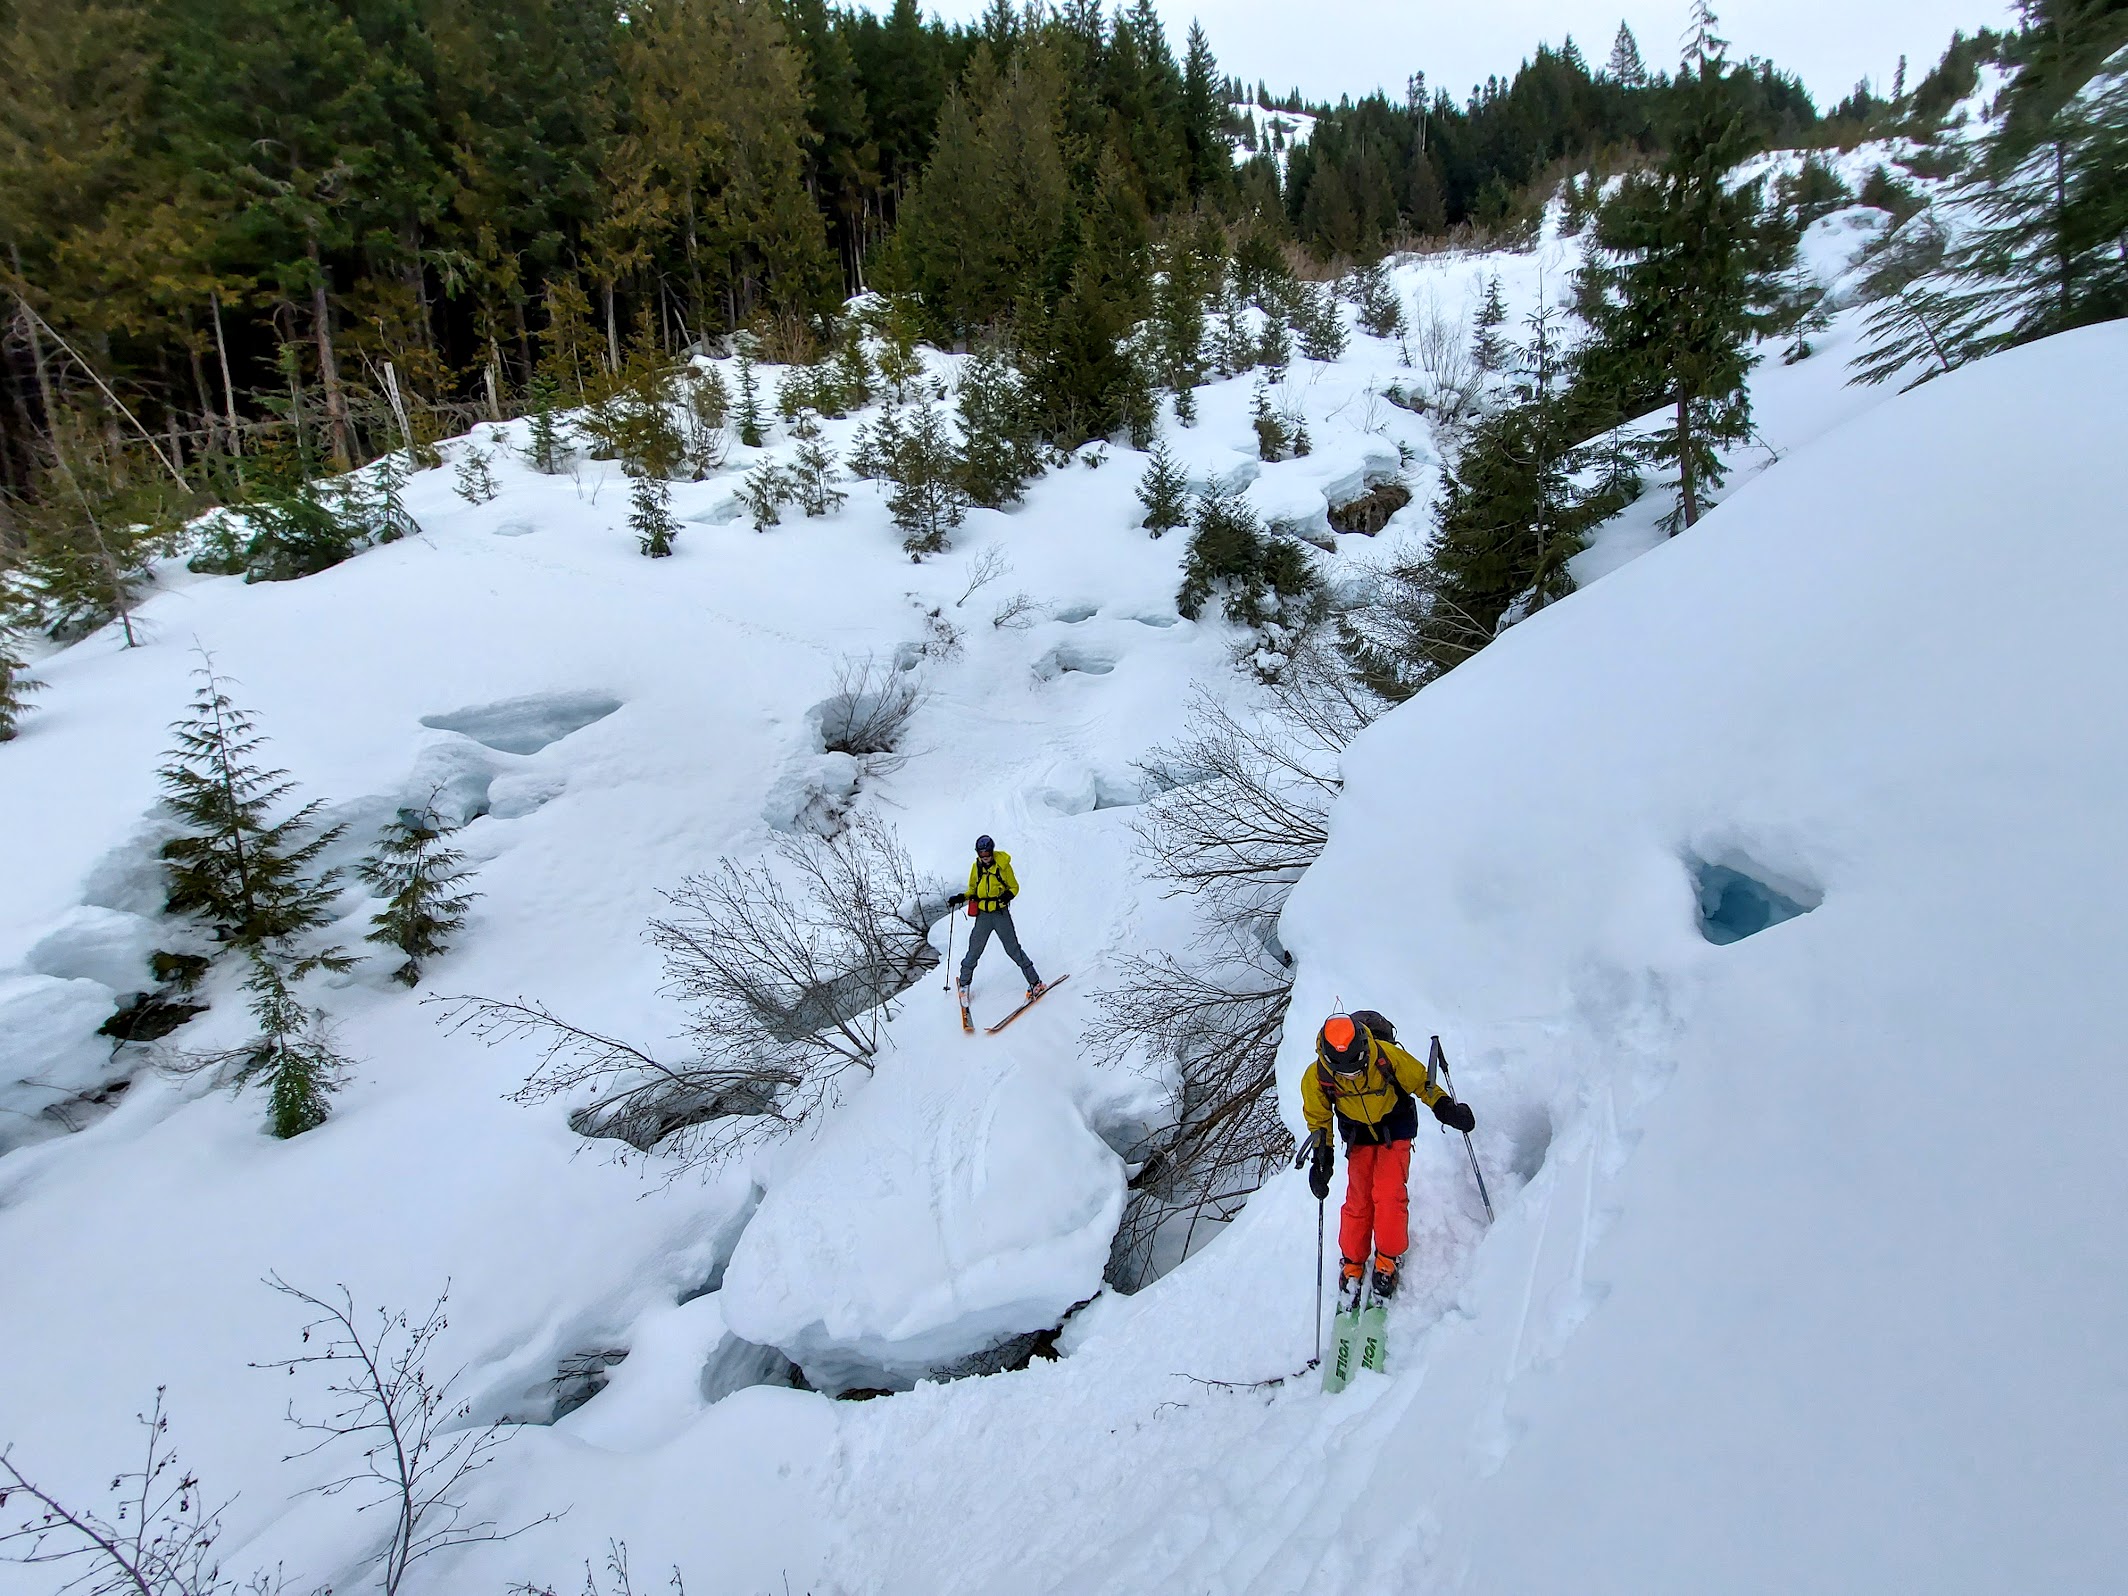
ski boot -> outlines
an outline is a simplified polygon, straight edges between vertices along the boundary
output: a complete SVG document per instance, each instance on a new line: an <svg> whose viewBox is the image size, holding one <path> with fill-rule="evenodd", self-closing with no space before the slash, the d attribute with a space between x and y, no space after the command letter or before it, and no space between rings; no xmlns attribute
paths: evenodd
<svg viewBox="0 0 2128 1596"><path fill-rule="evenodd" d="M1337 1300L1337 1312L1342 1313L1356 1312L1361 1304L1364 1274L1361 1262L1347 1259L1342 1261Z"/></svg>
<svg viewBox="0 0 2128 1596"><path fill-rule="evenodd" d="M1379 1253L1375 1256L1372 1280L1372 1292L1375 1300L1385 1302L1396 1294L1399 1275L1399 1258Z"/></svg>

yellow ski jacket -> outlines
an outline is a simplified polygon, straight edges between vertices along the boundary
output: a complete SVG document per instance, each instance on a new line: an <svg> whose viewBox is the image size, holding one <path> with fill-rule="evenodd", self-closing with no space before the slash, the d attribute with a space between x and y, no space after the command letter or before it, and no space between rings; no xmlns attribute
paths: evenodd
<svg viewBox="0 0 2128 1596"><path fill-rule="evenodd" d="M1353 1087L1340 1084L1320 1050L1301 1083L1305 1123L1311 1132L1327 1131L1334 1118L1346 1143L1381 1143L1408 1139L1416 1133L1418 1122L1413 1099L1430 1107L1447 1095L1443 1086L1427 1084L1425 1063L1397 1044L1385 1042L1369 1033L1370 1050L1367 1064Z"/></svg>
<svg viewBox="0 0 2128 1596"><path fill-rule="evenodd" d="M986 868L979 857L971 866L966 894L979 912L994 912L1005 907L1020 890L1011 863L1010 855L1002 850L995 850L991 866Z"/></svg>

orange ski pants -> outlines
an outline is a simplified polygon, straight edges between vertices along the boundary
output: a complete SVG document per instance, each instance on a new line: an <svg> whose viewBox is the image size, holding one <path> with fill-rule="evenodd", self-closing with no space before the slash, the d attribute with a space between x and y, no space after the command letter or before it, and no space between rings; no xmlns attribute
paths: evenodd
<svg viewBox="0 0 2128 1596"><path fill-rule="evenodd" d="M1367 1261L1371 1234L1377 1252L1399 1259L1408 1246L1410 1140L1406 1139L1383 1144L1357 1144L1347 1147L1348 1186L1341 1214L1339 1238L1343 1258L1363 1262Z"/></svg>

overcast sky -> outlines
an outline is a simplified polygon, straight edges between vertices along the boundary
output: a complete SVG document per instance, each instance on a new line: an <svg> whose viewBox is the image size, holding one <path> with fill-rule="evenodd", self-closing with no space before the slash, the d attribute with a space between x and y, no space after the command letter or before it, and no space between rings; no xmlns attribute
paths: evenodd
<svg viewBox="0 0 2128 1596"><path fill-rule="evenodd" d="M1263 78L1278 93L1297 85L1308 98L1329 100L1382 87L1400 96L1409 73L1421 70L1460 101L1489 73L1509 73L1538 44L1573 37L1593 66L1605 61L1620 20L1632 26L1649 67L1674 67L1689 0L1156 0L1178 53L1192 16L1203 21L1223 68L1250 82ZM2010 24L2009 0L1717 0L1716 10L1734 59L1761 54L1800 76L1825 110L1865 76L1888 89L1900 53L1908 54L1915 78L1938 58L1954 29ZM925 0L925 12L952 21L979 16L985 0Z"/></svg>

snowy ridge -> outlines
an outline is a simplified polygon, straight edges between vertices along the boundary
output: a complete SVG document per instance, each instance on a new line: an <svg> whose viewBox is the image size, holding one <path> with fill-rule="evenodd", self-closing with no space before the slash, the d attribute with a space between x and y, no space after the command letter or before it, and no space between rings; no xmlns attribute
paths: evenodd
<svg viewBox="0 0 2128 1596"><path fill-rule="evenodd" d="M1275 1179L1210 1247L1136 1298L1103 1295L1064 1326L1060 1361L989 1379L921 1377L1056 1321L1098 1288L1129 1147L1169 1110L1164 1076L1091 1068L1076 1037L1116 958L1185 940L1192 920L1133 860L1134 760L1179 730L1193 685L1245 701L1232 632L1173 612L1182 538L1147 539L1134 493L1144 457L1098 445L912 566L871 483L838 515L755 533L735 516L738 473L792 448L783 428L707 482L673 485L677 556L636 555L617 466L548 479L499 456L497 500L467 507L433 471L406 489L423 534L287 585L166 573L132 653L104 634L39 663L50 688L0 757L2 1102L14 1114L1 1160L0 1436L60 1488L88 1495L132 1445L130 1416L167 1382L175 1440L230 1513L224 1557L355 1588L372 1526L299 1492L326 1463L284 1463L286 1385L246 1367L287 1350L296 1319L257 1282L267 1271L415 1309L452 1288L444 1366L466 1365L476 1418L530 1419L482 1479L478 1509L509 1523L571 1509L517 1541L424 1565L410 1592L558 1581L613 1536L700 1591L1306 1590L1823 1588L1827 1566L1861 1589L2097 1588L2117 1557L2120 1296L2100 1226L2125 1194L2099 1144L2120 1090L2093 1050L2125 1017L2090 972L2118 966L2105 821L2128 759L2101 705L2119 698L2118 579L2105 539L2123 484L2100 431L2123 404L2117 328L2021 350L1900 399L1843 385L1856 314L1842 311L1810 360L1754 374L1759 429L1714 517L1645 561L1657 507L1636 506L1580 558L1581 592L1386 720L1354 749L1330 847L1281 927L1302 971L1285 1085L1333 996L1445 1036L1503 1216L1486 1234L1458 1147L1427 1134L1415 1144L1412 1264L1392 1322L1392 1372L1327 1401L1308 1384L1229 1390L1296 1370L1310 1352L1315 1214L1298 1178ZM74 1136L37 1116L112 1076L93 1026L166 936L155 869L154 772L199 640L260 718L271 756L356 830L439 789L459 812L485 897L425 991L525 994L658 1053L681 1047L643 926L688 872L761 854L816 801L887 815L927 870L956 876L979 829L1014 852L1028 952L1073 982L1000 1038L963 1038L937 972L909 991L882 1062L806 1135L704 1179L584 1142L559 1104L512 1104L529 1059L448 1035L374 963L323 994L359 1070L324 1127L283 1145L259 1135L257 1102L145 1073ZM1272 465L1254 458L1248 377L1202 389L1198 428L1166 431L1186 471L1321 539L1333 583L1379 546L1327 533L1327 507L1390 470L1417 492L1381 540L1419 532L1439 478L1432 425L1382 394L1425 385L1392 343L1357 334L1339 362L1295 360L1276 400L1306 415L1316 452ZM909 659L930 687L901 769L867 775L821 752L818 713L844 656ZM1551 233L1533 254L1418 257L1395 267L1407 308L1463 324L1495 273L1514 317L1566 293L1578 243ZM1792 923L1716 948L1693 925L1700 866L1822 903ZM241 1001L224 971L178 1042L207 1047L243 1033ZM625 1349L589 1402L549 1425L564 1365ZM1836 212L1810 265L1837 282L1868 220ZM791 1358L821 1386L915 1387L859 1405L774 1385ZM1001 1013L1019 977L994 950L976 982L980 1018ZM996 548L1012 569L968 595L976 560ZM32 1572L0 1565L0 1592L44 1590ZM2049 1191L2043 1234L2017 1193Z"/></svg>

